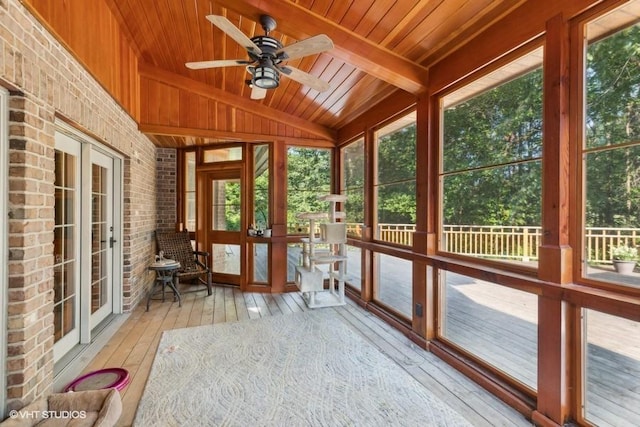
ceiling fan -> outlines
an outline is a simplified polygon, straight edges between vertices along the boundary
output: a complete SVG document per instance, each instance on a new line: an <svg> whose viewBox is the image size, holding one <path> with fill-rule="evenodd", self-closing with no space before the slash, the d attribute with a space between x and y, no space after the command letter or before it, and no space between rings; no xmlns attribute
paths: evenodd
<svg viewBox="0 0 640 427"><path fill-rule="evenodd" d="M281 73L295 81L321 92L329 89L328 83L294 67L282 64L284 61L323 52L333 48L333 43L329 37L323 34L317 35L300 41L284 47L279 40L269 36L270 32L276 28L276 22L272 17L265 15L260 15L260 23L266 35L250 38L230 22L226 17L217 15L208 15L207 19L246 49L250 59L222 60L216 60L196 62L189 62L184 65L191 69L201 69L234 66L245 66L253 78L245 81L252 88L251 99L264 99L268 89L278 88Z"/></svg>

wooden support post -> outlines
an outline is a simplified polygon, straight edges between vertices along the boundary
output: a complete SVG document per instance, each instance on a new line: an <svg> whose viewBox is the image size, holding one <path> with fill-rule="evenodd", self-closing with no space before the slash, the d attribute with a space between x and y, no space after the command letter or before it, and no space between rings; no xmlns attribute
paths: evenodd
<svg viewBox="0 0 640 427"><path fill-rule="evenodd" d="M416 110L416 209L417 214L415 231L413 237L413 252L424 255L433 252L433 248L429 248L429 230L433 225L433 211L435 207L428 203L432 200L429 196L429 175L432 171L432 162L430 162L430 152L429 123L430 119L429 96L426 94L418 99ZM412 327L413 333L426 340L434 336L428 336L428 331L432 331L435 320L435 312L426 308L434 306L434 295L432 287L428 289L427 284L426 262L413 261L413 288Z"/></svg>
<svg viewBox="0 0 640 427"><path fill-rule="evenodd" d="M543 157L542 244L539 251L539 265L544 266L538 273L540 279L562 286L572 281L572 255L569 239L570 201L569 197L570 173L569 125L569 25L560 13L547 21L544 60L544 110L543 114L544 132ZM570 399L571 377L569 356L571 351L570 342L575 329L570 327L568 316L569 304L562 300L562 294L560 289L556 292L548 292L539 297L538 312L538 392L537 409L533 414L540 424L556 423L561 425L571 417Z"/></svg>
<svg viewBox="0 0 640 427"><path fill-rule="evenodd" d="M271 261L270 269L271 273L271 293L277 293L284 292L287 281L287 250L286 235L287 237L286 186L282 184L287 182L286 165L287 148L284 141L275 141L272 147L270 159L270 185L272 216Z"/></svg>

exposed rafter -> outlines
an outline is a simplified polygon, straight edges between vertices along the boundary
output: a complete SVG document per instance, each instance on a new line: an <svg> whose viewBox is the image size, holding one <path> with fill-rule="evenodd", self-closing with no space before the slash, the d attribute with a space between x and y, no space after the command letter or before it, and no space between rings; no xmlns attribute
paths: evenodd
<svg viewBox="0 0 640 427"><path fill-rule="evenodd" d="M255 103L247 98L241 97L190 79L186 77L168 72L157 68L147 64L139 64L139 75L149 77L155 80L183 90L211 98L228 105L274 121L289 125L305 132L318 136L319 140L336 141L336 132L323 126L307 121L298 117L287 114L266 106Z"/></svg>
<svg viewBox="0 0 640 427"><path fill-rule="evenodd" d="M176 126L154 125L141 124L138 129L144 133L155 136L153 139L158 146L165 146L162 142L164 136L168 136L173 137L172 144L165 145L168 147L173 147L177 146L184 147L192 145L207 145L218 143L233 142L265 142L274 141L297 145L303 144L307 146L312 146L330 148L335 146L334 142L327 140L305 138L284 136L276 136L268 134L245 133L234 131L221 131L205 129L181 127ZM187 141L191 142L197 141L191 144Z"/></svg>

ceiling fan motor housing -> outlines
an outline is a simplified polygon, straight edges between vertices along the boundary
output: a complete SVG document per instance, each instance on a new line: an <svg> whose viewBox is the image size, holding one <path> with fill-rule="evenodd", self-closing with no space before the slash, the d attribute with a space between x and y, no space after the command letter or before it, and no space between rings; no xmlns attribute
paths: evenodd
<svg viewBox="0 0 640 427"><path fill-rule="evenodd" d="M274 63L279 63L282 59L278 58L276 52L283 47L282 43L278 40L267 35L260 36L256 36L250 39L261 49L262 53L260 56L250 51L248 53L252 60L258 61L266 56L271 57Z"/></svg>
<svg viewBox="0 0 640 427"><path fill-rule="evenodd" d="M248 52L252 60L258 62L258 66L248 68L253 77L251 82L261 89L270 89L278 87L280 77L276 65L283 61L279 58L276 52L283 47L282 43L278 40L267 35L252 37L251 40L259 47L262 52L259 56L252 52Z"/></svg>

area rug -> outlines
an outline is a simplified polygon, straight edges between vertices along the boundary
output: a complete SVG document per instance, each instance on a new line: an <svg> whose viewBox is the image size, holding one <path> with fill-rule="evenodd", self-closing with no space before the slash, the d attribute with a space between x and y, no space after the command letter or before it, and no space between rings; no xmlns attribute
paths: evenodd
<svg viewBox="0 0 640 427"><path fill-rule="evenodd" d="M366 339L333 308L251 320L167 331L162 336L134 421L135 426L444 426L470 426L468 422Z"/></svg>

